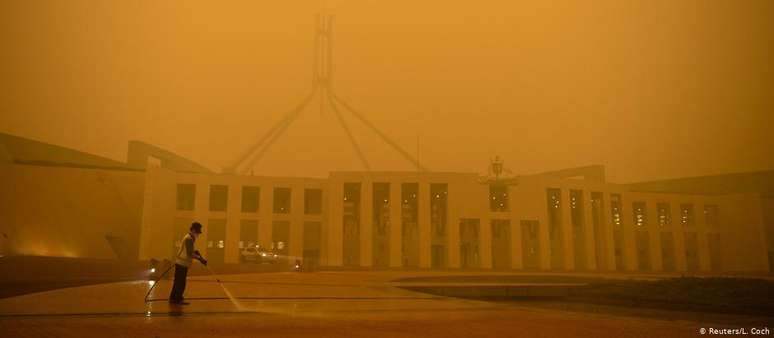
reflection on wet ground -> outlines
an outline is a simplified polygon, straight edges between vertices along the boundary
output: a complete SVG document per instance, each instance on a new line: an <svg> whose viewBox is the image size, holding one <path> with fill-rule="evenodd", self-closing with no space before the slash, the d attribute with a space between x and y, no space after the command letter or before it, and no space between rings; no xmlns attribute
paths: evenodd
<svg viewBox="0 0 774 338"><path fill-rule="evenodd" d="M393 280L406 277L456 275L448 272L354 272L274 273L190 277L185 295L190 305L170 305L166 300L172 281L162 280L154 287L147 303L142 300L152 284L147 281L124 282L68 288L0 299L0 332L2 336L104 336L113 332L118 336L203 336L214 333L224 336L250 336L248 332L293 337L351 336L358 332L374 337L402 336L444 337L455 336L468 332L468 336L513 336L516 331L522 334L609 337L624 335L694 336L701 324L701 318L689 320L636 317L609 312L597 313L505 303L443 297L419 293L397 287Z"/></svg>

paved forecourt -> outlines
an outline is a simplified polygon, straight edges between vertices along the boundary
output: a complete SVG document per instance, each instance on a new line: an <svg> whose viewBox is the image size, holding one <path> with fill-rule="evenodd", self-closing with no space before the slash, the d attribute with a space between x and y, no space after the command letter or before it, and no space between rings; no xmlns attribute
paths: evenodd
<svg viewBox="0 0 774 338"><path fill-rule="evenodd" d="M617 337L622 335L675 337L695 336L702 324L677 318L669 320L538 308L518 305L443 297L409 291L398 287L391 281L398 278L466 275L452 272L329 272L298 273L290 272L191 277L187 286L186 297L191 305L171 307L166 301L171 285L169 280L160 281L145 303L144 298L151 285L148 281L124 282L69 288L0 299L0 336L33 336L96 337L111 334L117 337L130 336L188 337L205 336L216 333L222 336L245 336L249 331L289 337L361 336L382 337L399 336L444 337L465 335L469 337L499 335L512 336L517 332L531 336Z"/></svg>

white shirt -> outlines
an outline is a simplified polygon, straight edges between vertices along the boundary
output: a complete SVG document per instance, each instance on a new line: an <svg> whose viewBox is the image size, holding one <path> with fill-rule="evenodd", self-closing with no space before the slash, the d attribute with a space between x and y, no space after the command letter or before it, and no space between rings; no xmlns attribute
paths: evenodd
<svg viewBox="0 0 774 338"><path fill-rule="evenodd" d="M180 249L177 254L175 259L175 263L183 266L190 267L192 263L194 252L194 244L195 238L190 232L183 238Z"/></svg>

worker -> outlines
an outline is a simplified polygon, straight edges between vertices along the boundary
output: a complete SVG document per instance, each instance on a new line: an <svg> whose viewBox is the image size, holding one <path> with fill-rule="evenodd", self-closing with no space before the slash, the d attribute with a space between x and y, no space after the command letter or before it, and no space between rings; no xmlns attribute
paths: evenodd
<svg viewBox="0 0 774 338"><path fill-rule="evenodd" d="M173 286L169 298L170 304L187 305L188 303L184 301L183 294L185 289L188 270L192 264L193 259L199 260L203 265L207 266L207 260L202 257L198 250L194 250L194 244L195 240L202 232L202 225L197 222L193 222L189 230L182 240L181 246L175 258L175 273Z"/></svg>

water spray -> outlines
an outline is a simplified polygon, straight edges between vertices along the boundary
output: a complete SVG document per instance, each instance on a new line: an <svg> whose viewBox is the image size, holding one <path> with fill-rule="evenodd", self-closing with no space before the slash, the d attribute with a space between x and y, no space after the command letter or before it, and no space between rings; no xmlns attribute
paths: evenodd
<svg viewBox="0 0 774 338"><path fill-rule="evenodd" d="M203 264L204 267L215 280L232 303L236 307L238 311L257 311L256 309L252 309L243 305L230 291L224 284L224 283L218 276L209 266ZM144 301L146 304L152 302L149 299L150 294L159 283L169 272L175 265L170 265L167 269L162 272L159 277L154 280L149 281L151 286L145 296ZM296 259L296 263L293 265L295 271L300 271L301 267L300 260ZM297 257L286 255L278 255L282 258L288 259L297 258ZM155 273L156 269L151 267L151 273ZM146 316L150 316L150 311L147 311Z"/></svg>
<svg viewBox="0 0 774 338"><path fill-rule="evenodd" d="M236 297L234 297L231 293L223 284L223 283L217 276L210 268L208 265L204 265L207 271L213 276L224 292L231 301L234 306L240 311L243 311L247 308L243 307Z"/></svg>

